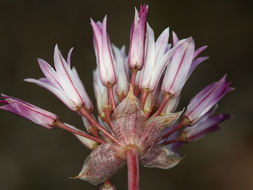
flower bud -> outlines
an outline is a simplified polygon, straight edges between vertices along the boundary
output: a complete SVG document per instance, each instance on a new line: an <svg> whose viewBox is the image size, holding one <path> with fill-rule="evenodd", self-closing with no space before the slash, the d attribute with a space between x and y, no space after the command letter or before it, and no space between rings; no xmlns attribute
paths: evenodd
<svg viewBox="0 0 253 190"><path fill-rule="evenodd" d="M114 58L112 52L111 45L108 34L107 33L107 16L105 16L102 23L100 22L95 23L91 18L91 25L93 30L94 36L93 40L94 44L94 48L99 69L101 81L102 81L103 85L107 86L111 86L115 84L116 80L116 76L114 66Z"/></svg>
<svg viewBox="0 0 253 190"><path fill-rule="evenodd" d="M226 75L219 81L211 84L206 87L202 90L193 98L192 99L187 107L185 114L184 112L185 119L186 117L189 121L191 125L195 123L205 114L224 96L229 92L233 90L233 88L229 87L231 83L232 82L226 83Z"/></svg>
<svg viewBox="0 0 253 190"><path fill-rule="evenodd" d="M146 29L147 17L148 7L147 5L143 5L140 10L140 12L138 12L135 8L135 15L134 20L131 27L130 40L129 54L129 58L128 63L130 68L132 69L141 70L144 63L145 47Z"/></svg>
<svg viewBox="0 0 253 190"><path fill-rule="evenodd" d="M0 101L3 105L0 106L0 109L8 111L32 121L35 123L47 128L52 129L54 124L58 117L54 114L45 110L28 103L22 100L2 94L2 97L5 99Z"/></svg>

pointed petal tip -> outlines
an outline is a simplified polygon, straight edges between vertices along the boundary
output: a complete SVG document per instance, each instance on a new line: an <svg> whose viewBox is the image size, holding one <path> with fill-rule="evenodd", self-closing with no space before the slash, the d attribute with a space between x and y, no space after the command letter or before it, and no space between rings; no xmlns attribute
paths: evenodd
<svg viewBox="0 0 253 190"><path fill-rule="evenodd" d="M24 79L23 80L23 81L27 82L31 82L36 79L30 78L26 78Z"/></svg>
<svg viewBox="0 0 253 190"><path fill-rule="evenodd" d="M95 22L91 17L90 19L90 24L93 25L95 24Z"/></svg>
<svg viewBox="0 0 253 190"><path fill-rule="evenodd" d="M103 24L106 24L107 22L107 14L106 14L103 19Z"/></svg>
<svg viewBox="0 0 253 190"><path fill-rule="evenodd" d="M55 47L54 49L56 50L59 50L58 44L56 42Z"/></svg>

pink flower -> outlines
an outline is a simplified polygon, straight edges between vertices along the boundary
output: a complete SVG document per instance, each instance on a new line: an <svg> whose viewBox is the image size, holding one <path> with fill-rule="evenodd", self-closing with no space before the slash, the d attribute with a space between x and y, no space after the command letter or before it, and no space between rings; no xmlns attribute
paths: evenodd
<svg viewBox="0 0 253 190"><path fill-rule="evenodd" d="M56 120L59 118L54 114L45 110L28 103L22 100L9 96L2 94L2 97L5 99L0 101L3 105L0 106L0 109L8 111L32 121L35 123L47 128L52 129Z"/></svg>
<svg viewBox="0 0 253 190"><path fill-rule="evenodd" d="M72 49L69 51L67 63L62 56L56 44L54 54L54 65L56 70L53 69L47 62L42 59L38 59L39 65L42 71L46 78L37 79L39 80L28 78L30 79L25 79L25 81L33 83L45 88L50 91L54 94L67 106L72 110L76 111L84 106L88 110L92 110L93 106L90 100L80 79L75 68L70 69L70 58Z"/></svg>
<svg viewBox="0 0 253 190"><path fill-rule="evenodd" d="M181 91L184 85L194 70L198 65L210 57L205 56L201 57L200 57L196 59L196 58L203 50L207 48L207 46L203 46L196 50L194 50L195 46L194 42L192 38L187 38L189 39L179 41L177 36L175 32L172 33L173 38L174 54L167 68L162 86L163 91L168 93L168 94L177 96Z"/></svg>
<svg viewBox="0 0 253 190"><path fill-rule="evenodd" d="M98 66L94 72L93 70L93 83L95 95L96 98L98 111L101 117L103 117L105 116L104 109L105 108L109 106L109 101L107 93L107 89L102 83L100 79L100 77L98 68Z"/></svg>
<svg viewBox="0 0 253 190"><path fill-rule="evenodd" d="M144 4L140 9L140 12L138 12L135 8L135 15L134 20L132 23L130 35L130 39L129 56L129 61L128 59L129 67L132 69L141 70L144 63L145 48L146 28L147 18L148 6Z"/></svg>
<svg viewBox="0 0 253 190"><path fill-rule="evenodd" d="M172 52L167 50L169 35L169 28L166 28L159 37L155 43L154 38L154 33L152 29L148 24L147 27L147 33L146 46L146 50L145 61L144 66L141 72L141 76L139 84L140 89L149 89L147 90L153 91L156 87L163 72L167 64L172 53L170 53Z"/></svg>
<svg viewBox="0 0 253 190"><path fill-rule="evenodd" d="M193 98L192 99L187 107L186 111L184 115L190 122L192 124L196 123L199 119L211 109L219 100L229 92L233 90L233 88L229 87L231 83L232 82L226 83L226 75L219 81L211 84L206 87L202 90Z"/></svg>
<svg viewBox="0 0 253 190"><path fill-rule="evenodd" d="M187 79L188 74L190 69L193 58L194 50L195 46L194 42L192 38L189 38L183 42L180 46L176 48L173 56L172 57L170 62L167 67L162 86L162 90L167 93L173 95L178 95L183 87Z"/></svg>
<svg viewBox="0 0 253 190"><path fill-rule="evenodd" d="M128 79L129 78L128 75L129 71L127 63L127 57L125 51L125 46L124 46L120 49L115 46L113 46L113 50L115 57L116 79L116 93L117 95L120 99L125 98L125 97L128 93L129 88Z"/></svg>
<svg viewBox="0 0 253 190"><path fill-rule="evenodd" d="M202 138L208 134L217 130L221 128L220 127L219 124L224 121L230 118L230 115L226 114L221 114L213 116L211 116L211 113L208 113L200 119L197 123L192 126L191 126L184 128L184 129L182 134L184 139L185 137L185 141L190 142L198 140Z"/></svg>
<svg viewBox="0 0 253 190"><path fill-rule="evenodd" d="M94 36L93 40L94 44L94 48L96 56L98 66L99 66L100 77L103 84L103 85L107 86L111 86L115 84L116 82L116 76L114 67L114 63L115 61L112 52L111 45L108 34L107 33L107 16L105 16L102 23L100 22L95 23L91 18L91 25L93 30Z"/></svg>

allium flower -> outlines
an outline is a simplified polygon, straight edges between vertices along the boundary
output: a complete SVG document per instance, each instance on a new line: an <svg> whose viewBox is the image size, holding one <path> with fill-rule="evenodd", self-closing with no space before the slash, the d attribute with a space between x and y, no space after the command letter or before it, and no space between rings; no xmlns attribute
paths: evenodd
<svg viewBox="0 0 253 190"><path fill-rule="evenodd" d="M135 16L131 27L130 38L129 57L128 63L129 63L129 68L138 70L142 69L144 62L145 47L146 29L147 17L148 7L147 5L143 5L140 9L140 12L138 12L135 8Z"/></svg>
<svg viewBox="0 0 253 190"><path fill-rule="evenodd" d="M129 71L127 63L127 59L128 59L125 52L125 46L124 46L120 49L115 46L113 46L113 50L115 57L116 79L117 77L116 88L116 93L119 99L122 100L125 98L128 92L129 87L128 82L128 75Z"/></svg>
<svg viewBox="0 0 253 190"><path fill-rule="evenodd" d="M8 111L32 121L44 127L51 129L53 128L54 124L58 118L55 114L52 113L40 108L33 105L17 98L16 98L2 94L2 97L5 99L0 101L3 105L0 106L0 109Z"/></svg>
<svg viewBox="0 0 253 190"><path fill-rule="evenodd" d="M62 56L56 44L54 52L54 62L55 70L44 60L39 58L38 61L40 67L45 77L37 80L35 79L25 79L25 81L37 84L38 85L47 89L57 96L61 101L71 109L75 111L79 109L84 106L87 110L92 110L93 106L87 94L79 77L75 68L70 69L70 60L72 49L69 52L67 62L65 60Z"/></svg>
<svg viewBox="0 0 253 190"><path fill-rule="evenodd" d="M218 124L230 118L230 115L228 114L221 114L213 116L210 116L210 114L206 114L208 115L202 117L197 123L192 126L186 127L183 131L182 135L184 135L185 141L189 142L198 140L208 134L208 133L216 131L216 130L220 129L219 125Z"/></svg>
<svg viewBox="0 0 253 190"><path fill-rule="evenodd" d="M163 91L169 93L167 94L177 95L181 90L183 86L186 81L193 57L195 44L192 38L188 39L182 43L182 45L177 48L167 68L167 70L165 74L162 86Z"/></svg>
<svg viewBox="0 0 253 190"><path fill-rule="evenodd" d="M8 111L26 118L49 129L58 128L71 132L80 140L82 144L92 151L89 156L85 159L83 167L76 178L84 180L96 185L102 183L100 190L116 190L115 186L111 184L110 178L127 163L128 173L128 190L139 190L139 164L146 167L168 169L178 164L182 159L179 149L183 144L197 140L209 133L218 129L221 122L229 118L228 114L213 115L215 110L214 105L226 94L231 91L230 82L226 84L226 75L219 81L209 85L197 94L190 102L185 111L175 112L180 99L183 86L196 67L209 57L196 57L208 46L203 46L196 50L194 41L192 37L179 40L175 32L172 32L172 46L169 42L169 28L165 29L155 43L154 32L147 23L147 17L148 5L143 5L140 12L136 12L131 31L129 52L127 56L124 46L120 49L111 45L107 31L107 17L101 22L95 23L91 18L91 23L94 35L94 47L96 56L97 66L93 73L93 83L97 106L98 118L92 112L92 104L75 69L70 67L71 48L66 63L57 46L55 47L54 60L55 70L44 60L38 59L40 67L46 77L38 80L32 79L26 79L26 81L40 85L53 93L66 105L82 117L87 133L69 124L62 122L56 115L18 99L4 95L2 97L0 109Z"/></svg>
<svg viewBox="0 0 253 190"><path fill-rule="evenodd" d="M105 16L102 23L100 22L95 23L91 18L91 24L94 34L94 46L97 62L99 66L100 75L102 83L106 86L108 85L110 86L115 84L116 80L116 76L114 66L114 60L111 48L109 37L107 33L107 16Z"/></svg>
<svg viewBox="0 0 253 190"><path fill-rule="evenodd" d="M232 83L231 82L227 83L226 82L226 74L221 80L215 83L213 83L209 85L199 92L191 101L187 107L187 109L184 115L189 121L192 124L196 123L199 119L213 107L219 100L229 92L233 90L234 89L228 86Z"/></svg>
<svg viewBox="0 0 253 190"><path fill-rule="evenodd" d="M154 38L154 33L152 29L148 24L147 26L147 36L146 47L145 63L141 73L141 76L139 85L140 89L146 89L150 91L153 91L156 87L161 76L169 60L171 53L171 51L167 50L169 35L169 28L166 28L159 37L155 43Z"/></svg>
<svg viewBox="0 0 253 190"><path fill-rule="evenodd" d="M201 63L207 59L209 58L207 57L202 57L195 59L207 46L203 46L198 49L195 52L195 44L192 38L189 38L184 41L181 41L181 45L180 45L176 48L169 64L166 71L163 82L162 86L162 90L170 95L175 96L177 96L181 91L185 83L195 68ZM173 31L173 45L175 46L179 43L177 35Z"/></svg>

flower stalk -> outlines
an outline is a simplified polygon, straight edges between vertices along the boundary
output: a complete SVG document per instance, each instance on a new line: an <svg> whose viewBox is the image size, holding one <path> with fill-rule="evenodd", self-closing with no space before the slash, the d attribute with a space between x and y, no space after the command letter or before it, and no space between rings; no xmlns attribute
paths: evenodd
<svg viewBox="0 0 253 190"><path fill-rule="evenodd" d="M96 121L94 120L90 114L91 113L86 112L88 111L84 109L80 109L79 112L79 113L87 119L99 130L107 137L117 144L119 145L120 144L118 140L110 133Z"/></svg>
<svg viewBox="0 0 253 190"><path fill-rule="evenodd" d="M134 148L130 148L132 149L127 150L127 159L128 177L128 190L139 190L139 166L138 153L136 149Z"/></svg>
<svg viewBox="0 0 253 190"><path fill-rule="evenodd" d="M106 141L100 138L96 137L93 136L86 133L85 132L75 128L73 128L65 124L58 120L57 120L54 125L54 127L56 127L62 129L71 133L74 134L85 137L89 139L97 142L101 144L104 143L106 143Z"/></svg>

